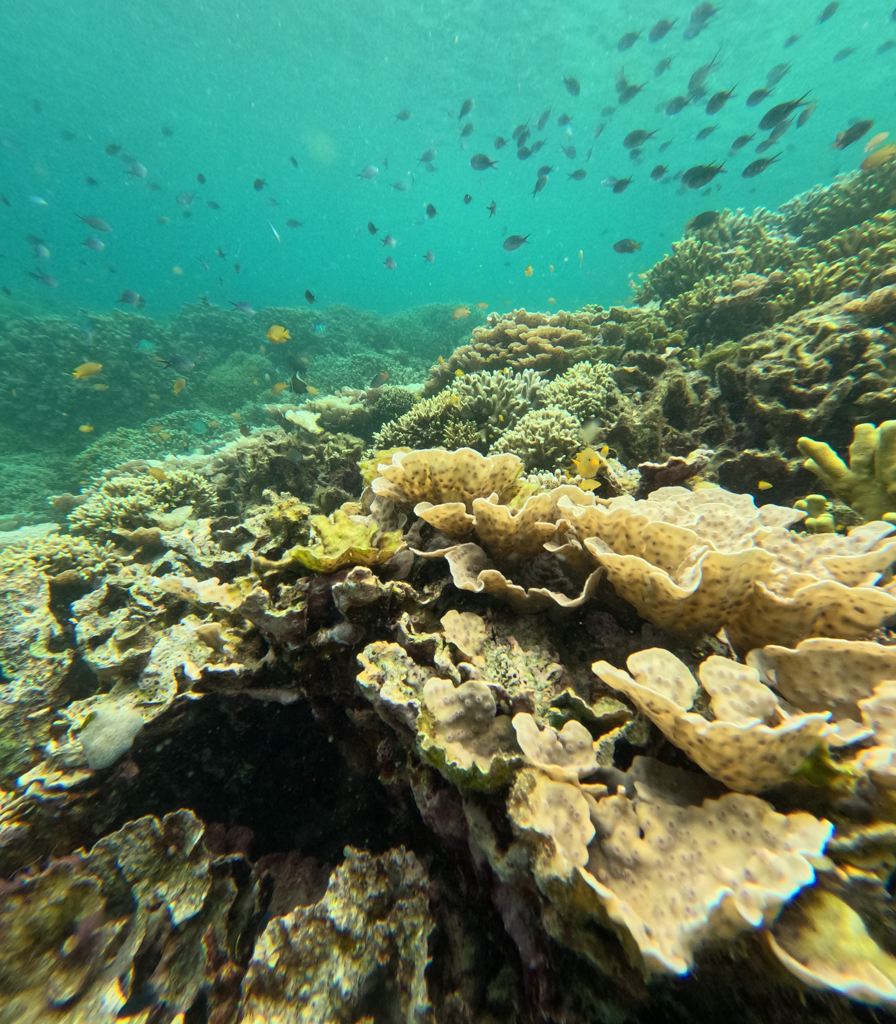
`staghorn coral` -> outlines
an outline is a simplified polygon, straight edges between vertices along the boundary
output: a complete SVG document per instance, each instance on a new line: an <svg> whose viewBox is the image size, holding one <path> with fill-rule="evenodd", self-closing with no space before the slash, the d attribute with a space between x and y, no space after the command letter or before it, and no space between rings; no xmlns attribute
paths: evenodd
<svg viewBox="0 0 896 1024"><path fill-rule="evenodd" d="M843 501L860 514L865 521L877 520L896 521L896 420L887 420L877 427L872 424L858 424L855 428L853 441L849 449L849 466L826 444L804 436L799 439L798 446L803 455L808 456L805 466L817 476Z"/></svg>
<svg viewBox="0 0 896 1024"><path fill-rule="evenodd" d="M218 506L218 494L212 483L189 470L174 470L165 473L165 479L160 481L146 473L139 476L131 472L115 472L89 492L87 500L68 515L71 531L107 540L119 529L133 529L155 525L160 517L177 509L189 507L190 513L198 516L210 514Z"/></svg>

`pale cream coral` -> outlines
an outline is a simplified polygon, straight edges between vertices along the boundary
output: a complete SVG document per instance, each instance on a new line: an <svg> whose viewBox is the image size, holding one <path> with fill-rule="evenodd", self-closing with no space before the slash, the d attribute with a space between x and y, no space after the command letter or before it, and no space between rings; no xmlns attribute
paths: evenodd
<svg viewBox="0 0 896 1024"><path fill-rule="evenodd" d="M559 731L548 725L541 731L536 720L530 713L518 713L513 717L512 722L519 745L529 762L557 781L574 781L584 778L598 769L595 744L587 728L575 720L568 720Z"/></svg>
<svg viewBox="0 0 896 1024"><path fill-rule="evenodd" d="M670 740L713 777L740 792L757 793L781 783L796 772L829 730L827 712L789 715L779 706L773 692L760 682L757 670L713 655L700 665L700 680L712 699L713 722L690 710L697 691L697 682L684 664L670 652L658 647L631 655L627 662L630 675L601 660L591 667L601 680L626 694L644 714L656 724Z"/></svg>
<svg viewBox="0 0 896 1024"><path fill-rule="evenodd" d="M378 465L379 475L372 482L373 491L397 502L415 505L422 502L429 502L435 505L454 502L461 503L470 511L473 499L497 494L499 501L505 501L517 491L516 482L522 470L522 463L513 455L499 455L488 458L469 448L462 448L455 451L439 449L425 449L405 453L396 451L391 462Z"/></svg>

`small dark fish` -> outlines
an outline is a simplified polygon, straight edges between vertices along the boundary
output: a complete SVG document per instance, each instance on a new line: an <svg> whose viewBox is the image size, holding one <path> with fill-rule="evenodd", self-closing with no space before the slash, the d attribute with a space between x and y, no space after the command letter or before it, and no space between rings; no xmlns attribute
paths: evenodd
<svg viewBox="0 0 896 1024"><path fill-rule="evenodd" d="M51 288L58 287L58 281L54 276L46 272L39 274L28 270L28 275L37 280L44 285Z"/></svg>
<svg viewBox="0 0 896 1024"><path fill-rule="evenodd" d="M563 81L568 93L572 96L579 96L580 92L580 83L575 77L564 77Z"/></svg>
<svg viewBox="0 0 896 1024"><path fill-rule="evenodd" d="M527 131L528 127L528 123L524 123L516 126L512 133L512 139L516 141Z"/></svg>
<svg viewBox="0 0 896 1024"><path fill-rule="evenodd" d="M545 176L550 174L553 169L552 165L544 165L537 171L537 176Z"/></svg>
<svg viewBox="0 0 896 1024"><path fill-rule="evenodd" d="M788 48L794 45L801 37L799 34L793 34L786 39L784 44L784 48Z"/></svg>
<svg viewBox="0 0 896 1024"><path fill-rule="evenodd" d="M137 161L134 161L130 163L128 170L132 177L145 178L148 172L146 167Z"/></svg>
<svg viewBox="0 0 896 1024"><path fill-rule="evenodd" d="M104 233L108 233L112 230L108 223L100 218L90 216L86 217L78 215L78 219L94 230Z"/></svg>
<svg viewBox="0 0 896 1024"><path fill-rule="evenodd" d="M705 127L698 132L696 136L696 141L702 141L707 138L715 131L717 126L714 125Z"/></svg>
<svg viewBox="0 0 896 1024"><path fill-rule="evenodd" d="M838 62L843 60L855 52L855 48L848 47L840 50L833 56L833 62Z"/></svg>
<svg viewBox="0 0 896 1024"><path fill-rule="evenodd" d="M724 165L709 164L707 165L696 165L688 169L682 176L682 184L689 189L695 189L702 188L708 184L715 178L717 174L723 172Z"/></svg>
<svg viewBox="0 0 896 1024"><path fill-rule="evenodd" d="M91 187L98 186L99 183L97 179L86 175L84 180L85 184Z"/></svg>
<svg viewBox="0 0 896 1024"><path fill-rule="evenodd" d="M105 148L106 153L111 156L117 156L121 151L122 147L117 144L108 144Z"/></svg>
<svg viewBox="0 0 896 1024"><path fill-rule="evenodd" d="M843 150L863 136L874 126L874 120L863 120L857 122L847 129L838 133L835 143L831 147L835 149Z"/></svg>
<svg viewBox="0 0 896 1024"><path fill-rule="evenodd" d="M498 150L502 149L507 144L507 140L499 136L494 141L494 149Z"/></svg>
<svg viewBox="0 0 896 1024"><path fill-rule="evenodd" d="M735 139L731 148L732 152L737 152L744 146L754 138L754 134L750 134L748 135L742 135Z"/></svg>
<svg viewBox="0 0 896 1024"><path fill-rule="evenodd" d="M169 127L163 126L161 129L162 134L167 137L171 137L174 133L174 130Z"/></svg>
<svg viewBox="0 0 896 1024"><path fill-rule="evenodd" d="M770 158L763 158L753 161L745 167L742 173L742 177L747 178L755 177L767 169L771 164L775 162L780 158L781 154L778 154Z"/></svg>
<svg viewBox="0 0 896 1024"><path fill-rule="evenodd" d="M625 238L620 240L613 244L613 249L618 253L633 253L636 251L641 249L642 245L629 238Z"/></svg>
<svg viewBox="0 0 896 1024"><path fill-rule="evenodd" d="M82 244L89 249L96 251L103 251L105 247L104 243L98 239L89 236Z"/></svg>
<svg viewBox="0 0 896 1024"><path fill-rule="evenodd" d="M665 152L671 144L673 140L670 139L665 141L661 144L659 148L660 152Z"/></svg>
<svg viewBox="0 0 896 1024"><path fill-rule="evenodd" d="M531 194L533 198L545 187L548 181L548 175L538 175L535 186Z"/></svg>
<svg viewBox="0 0 896 1024"><path fill-rule="evenodd" d="M768 73L766 79L766 86L771 89L780 82L789 71L792 66L790 62L776 64Z"/></svg>
<svg viewBox="0 0 896 1024"><path fill-rule="evenodd" d="M532 154L531 150L526 146L520 146L517 151L517 156L519 160L525 160L529 158Z"/></svg>
<svg viewBox="0 0 896 1024"><path fill-rule="evenodd" d="M242 268L241 269L241 264L235 261L234 265L234 269L235 273L240 274L241 274Z"/></svg>
<svg viewBox="0 0 896 1024"><path fill-rule="evenodd" d="M465 194L463 198L463 202L467 205L471 202L473 197L469 194Z"/></svg>
<svg viewBox="0 0 896 1024"><path fill-rule="evenodd" d="M384 262L384 267L389 270L394 270L397 266L396 262L391 256L386 258Z"/></svg>
<svg viewBox="0 0 896 1024"><path fill-rule="evenodd" d="M704 24L719 11L712 3L706 2L700 2L692 11L690 17L690 21L695 24Z"/></svg>
<svg viewBox="0 0 896 1024"><path fill-rule="evenodd" d="M655 136L656 132L648 132L645 130L634 130L627 134L623 141L624 147L630 149L641 146L649 139Z"/></svg>
<svg viewBox="0 0 896 1024"><path fill-rule="evenodd" d="M656 181L661 180L665 175L667 171L667 167L663 165L656 165L651 172L651 178Z"/></svg>
<svg viewBox="0 0 896 1024"><path fill-rule="evenodd" d="M197 182L203 186L206 182L206 178L201 172L197 174Z"/></svg>
<svg viewBox="0 0 896 1024"><path fill-rule="evenodd" d="M474 130L474 126L472 122L467 122L462 129L460 133L460 137L466 137L470 135Z"/></svg>
<svg viewBox="0 0 896 1024"><path fill-rule="evenodd" d="M527 141L530 136L530 133L528 129L524 129L516 138L518 148L521 148Z"/></svg>
<svg viewBox="0 0 896 1024"><path fill-rule="evenodd" d="M315 301L315 296L311 291L306 289L304 293L304 297L309 304L313 304Z"/></svg>
<svg viewBox="0 0 896 1024"><path fill-rule="evenodd" d="M120 304L143 305L143 300L141 295L132 289L124 289L117 301Z"/></svg>
<svg viewBox="0 0 896 1024"><path fill-rule="evenodd" d="M715 225L720 220L720 212L713 210L709 210L697 215L688 222L685 229L687 231L692 231L701 230Z"/></svg>
<svg viewBox="0 0 896 1024"><path fill-rule="evenodd" d="M369 383L367 387L373 389L382 387L388 380L390 376L390 371L381 371L375 375L373 379Z"/></svg>
<svg viewBox="0 0 896 1024"><path fill-rule="evenodd" d="M437 214L437 210L433 204L428 204L425 211L429 219L434 218Z"/></svg>
<svg viewBox="0 0 896 1024"><path fill-rule="evenodd" d="M578 169L568 175L568 179L579 181L583 180L587 174L586 170L582 169Z"/></svg>
<svg viewBox="0 0 896 1024"><path fill-rule="evenodd" d="M625 191L633 179L630 177L623 179L617 179L612 186L612 190L614 194L619 194Z"/></svg>
<svg viewBox="0 0 896 1024"><path fill-rule="evenodd" d="M771 90L766 88L761 88L751 92L746 101L746 105L749 107L755 106L761 103L771 94Z"/></svg>
<svg viewBox="0 0 896 1024"><path fill-rule="evenodd" d="M892 48L896 47L896 40L891 39L884 42L877 48L876 53L881 54L887 52Z"/></svg>
<svg viewBox="0 0 896 1024"><path fill-rule="evenodd" d="M399 191L405 191L407 188L407 184L403 181L398 181L392 184L392 188Z"/></svg>
<svg viewBox="0 0 896 1024"><path fill-rule="evenodd" d="M664 38L673 27L678 18L672 20L662 19L655 23L650 30L648 37L650 42L658 41Z"/></svg>
<svg viewBox="0 0 896 1024"><path fill-rule="evenodd" d="M423 257L424 261L429 263L433 263L435 259L435 255L432 250L428 250Z"/></svg>
<svg viewBox="0 0 896 1024"><path fill-rule="evenodd" d="M374 235L378 235L378 230L373 222L368 222L367 227L369 234Z"/></svg>
<svg viewBox="0 0 896 1024"><path fill-rule="evenodd" d="M686 42L698 37L701 32L706 28L706 23L701 23L689 22L682 33L682 37Z"/></svg>
<svg viewBox="0 0 896 1024"><path fill-rule="evenodd" d="M196 196L195 194L187 192L181 192L176 197L176 201L179 205L188 206L195 200Z"/></svg>
<svg viewBox="0 0 896 1024"><path fill-rule="evenodd" d="M728 100L735 96L734 89L726 91L720 91L714 94L708 102L706 108L706 113L710 115L716 114L724 107Z"/></svg>
<svg viewBox="0 0 896 1024"><path fill-rule="evenodd" d="M839 2L832 2L827 4L817 19L817 23L820 24L828 20L835 14L839 7Z"/></svg>
<svg viewBox="0 0 896 1024"><path fill-rule="evenodd" d="M549 118L553 108L548 108L539 118L537 122L537 130L540 131L544 128Z"/></svg>
<svg viewBox="0 0 896 1024"><path fill-rule="evenodd" d="M381 239L382 245L390 247L395 247L397 243L395 238L391 234L387 234L384 239Z"/></svg>
<svg viewBox="0 0 896 1024"><path fill-rule="evenodd" d="M473 169L480 170L488 169L496 166L496 161L491 160L486 154L475 154L470 161L470 165Z"/></svg>
<svg viewBox="0 0 896 1024"><path fill-rule="evenodd" d="M534 155L542 148L546 141L547 140L542 139L534 141L530 149L531 154Z"/></svg>
<svg viewBox="0 0 896 1024"><path fill-rule="evenodd" d="M290 387L294 394L304 394L308 392L309 386L297 371L290 380Z"/></svg>
<svg viewBox="0 0 896 1024"><path fill-rule="evenodd" d="M561 148L567 158L571 159L575 159L577 154L575 146L563 146L561 143Z"/></svg>
<svg viewBox="0 0 896 1024"><path fill-rule="evenodd" d="M817 105L817 100L813 100L808 104L800 114L797 120L797 128L802 127L811 117Z"/></svg>
<svg viewBox="0 0 896 1024"><path fill-rule="evenodd" d="M564 113L558 116L557 122L558 126L563 127L571 123L572 116Z"/></svg>
<svg viewBox="0 0 896 1024"><path fill-rule="evenodd" d="M433 149L427 149L421 156L418 161L418 163L428 163L434 160L436 156L436 151Z"/></svg>
<svg viewBox="0 0 896 1024"><path fill-rule="evenodd" d="M644 85L630 84L619 94L618 98L619 104L627 104L643 89Z"/></svg>
<svg viewBox="0 0 896 1024"><path fill-rule="evenodd" d="M689 97L680 95L673 98L667 102L664 109L666 114L671 116L679 113L691 102Z"/></svg>
<svg viewBox="0 0 896 1024"><path fill-rule="evenodd" d="M805 105L805 97L808 93L798 99L779 104L768 110L760 121L759 126L760 130L769 130L773 128L782 121L789 117L797 107Z"/></svg>
<svg viewBox="0 0 896 1024"><path fill-rule="evenodd" d="M618 42L617 47L618 51L623 52L631 48L641 35L641 31L632 31L623 35Z"/></svg>
<svg viewBox="0 0 896 1024"><path fill-rule="evenodd" d="M257 311L254 310L248 302L234 302L229 300L231 305L234 307L234 311L239 311L249 315L254 315Z"/></svg>
<svg viewBox="0 0 896 1024"><path fill-rule="evenodd" d="M692 75L689 81L688 90L689 95L704 87L707 76L712 70L718 58L719 54L717 53L710 62L698 68Z"/></svg>
<svg viewBox="0 0 896 1024"><path fill-rule="evenodd" d="M169 355L166 360L162 361L164 366L172 369L179 373L187 373L191 371L195 368L195 363L187 356L181 353L175 352Z"/></svg>
<svg viewBox="0 0 896 1024"><path fill-rule="evenodd" d="M616 107L608 105L601 109L601 116L605 118L611 118L616 111ZM605 124L601 123L598 127L601 132L605 128ZM596 134L592 137L597 137L598 129L595 129Z"/></svg>
<svg viewBox="0 0 896 1024"><path fill-rule="evenodd" d="M75 133L69 130L62 129L60 134L64 141L72 141L77 137Z"/></svg>
<svg viewBox="0 0 896 1024"><path fill-rule="evenodd" d="M219 203L209 199L206 203L207 207L213 210L218 210L221 208Z"/></svg>
<svg viewBox="0 0 896 1024"><path fill-rule="evenodd" d="M265 179L260 178L256 178L253 182L253 187L255 191L260 191L264 188L266 183Z"/></svg>
<svg viewBox="0 0 896 1024"><path fill-rule="evenodd" d="M290 218L286 222L286 226L289 228L294 229L302 227L302 223L295 219Z"/></svg>
<svg viewBox="0 0 896 1024"><path fill-rule="evenodd" d="M766 152L776 143L770 138L763 141L755 147L755 152L760 154Z"/></svg>
<svg viewBox="0 0 896 1024"><path fill-rule="evenodd" d="M463 101L458 118L459 120L468 115L472 111L474 103L473 99L469 98Z"/></svg>
<svg viewBox="0 0 896 1024"><path fill-rule="evenodd" d="M654 69L654 74L657 78L670 69L673 59L672 57L663 57L656 65Z"/></svg>
<svg viewBox="0 0 896 1024"><path fill-rule="evenodd" d="M496 203L494 199L490 205L486 207L490 212L490 218L496 215Z"/></svg>
<svg viewBox="0 0 896 1024"><path fill-rule="evenodd" d="M155 192L157 191L161 191L161 186L154 182L148 182L147 185L148 190Z"/></svg>
<svg viewBox="0 0 896 1024"><path fill-rule="evenodd" d="M789 129L793 123L793 118L780 122L771 132L767 141L772 145L778 141Z"/></svg>
<svg viewBox="0 0 896 1024"><path fill-rule="evenodd" d="M529 235L524 236L516 235L510 235L505 240L503 244L503 250L510 252L519 249L524 243L529 245L528 241Z"/></svg>
<svg viewBox="0 0 896 1024"><path fill-rule="evenodd" d="M397 120L402 121L407 121L410 117L410 110L405 108L399 111L395 116Z"/></svg>

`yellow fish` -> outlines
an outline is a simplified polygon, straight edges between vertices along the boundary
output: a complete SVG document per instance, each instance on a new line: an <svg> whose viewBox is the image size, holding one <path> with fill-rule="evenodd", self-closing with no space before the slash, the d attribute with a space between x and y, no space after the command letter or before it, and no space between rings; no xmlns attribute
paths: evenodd
<svg viewBox="0 0 896 1024"><path fill-rule="evenodd" d="M91 385L91 390L101 391L108 390L110 385L103 383L98 383Z"/></svg>
<svg viewBox="0 0 896 1024"><path fill-rule="evenodd" d="M168 440L172 436L170 432L164 431L158 435L160 439L164 440Z"/></svg>
<svg viewBox="0 0 896 1024"><path fill-rule="evenodd" d="M173 391L175 395L179 395L185 386L186 382L185 378L180 378L174 382L173 387Z"/></svg>
<svg viewBox="0 0 896 1024"><path fill-rule="evenodd" d="M149 433L160 433L164 429L162 425L154 425L149 428Z"/></svg>
<svg viewBox="0 0 896 1024"><path fill-rule="evenodd" d="M862 169L867 170L893 160L896 155L896 144L889 144L878 149L865 158L860 166Z"/></svg>
<svg viewBox="0 0 896 1024"><path fill-rule="evenodd" d="M605 460L592 447L586 447L579 455L573 458L572 463L578 475L587 480L593 479Z"/></svg>
<svg viewBox="0 0 896 1024"><path fill-rule="evenodd" d="M208 426L209 427L213 429L215 428L219 425L218 421L214 420L210 420L206 422Z"/></svg>
<svg viewBox="0 0 896 1024"><path fill-rule="evenodd" d="M183 273L182 267L175 265L172 269L173 274L180 277Z"/></svg>
<svg viewBox="0 0 896 1024"><path fill-rule="evenodd" d="M554 271L554 265L552 264L549 265L549 270L552 275Z"/></svg>
<svg viewBox="0 0 896 1024"><path fill-rule="evenodd" d="M319 394L319 389L309 385L306 385L306 390L309 395L315 396Z"/></svg>
<svg viewBox="0 0 896 1024"><path fill-rule="evenodd" d="M533 268L531 264L526 267L524 272L526 277L531 277L533 273Z"/></svg>
<svg viewBox="0 0 896 1024"><path fill-rule="evenodd" d="M889 133L885 131L878 133L867 142L864 148L864 152L867 153L874 149L885 141L888 137Z"/></svg>
<svg viewBox="0 0 896 1024"><path fill-rule="evenodd" d="M478 309L487 309L488 307L488 303L484 302L478 302L476 305Z"/></svg>
<svg viewBox="0 0 896 1024"><path fill-rule="evenodd" d="M167 479L167 475L163 469L159 467L148 467L147 472L151 476L158 482L165 482Z"/></svg>
<svg viewBox="0 0 896 1024"><path fill-rule="evenodd" d="M470 310L468 306L459 306L451 314L452 319L462 319L468 317L470 314Z"/></svg>
<svg viewBox="0 0 896 1024"><path fill-rule="evenodd" d="M148 397L152 400L156 400L154 401L160 400L160 395L154 393L150 393Z"/></svg>
<svg viewBox="0 0 896 1024"><path fill-rule="evenodd" d="M94 375L103 369L103 364L95 362L86 362L76 367L72 374L76 379L83 379Z"/></svg>
<svg viewBox="0 0 896 1024"><path fill-rule="evenodd" d="M454 372L456 377L461 379L464 375L464 371L458 368Z"/></svg>
<svg viewBox="0 0 896 1024"><path fill-rule="evenodd" d="M270 388L271 393L275 395L280 393L288 387L288 382L278 382Z"/></svg>
<svg viewBox="0 0 896 1024"><path fill-rule="evenodd" d="M241 420L241 415L239 412L235 412L231 414L233 418L237 420Z"/></svg>
<svg viewBox="0 0 896 1024"><path fill-rule="evenodd" d="M275 344L283 343L291 337L287 329L286 329L280 325L275 324L270 327L266 333L268 340Z"/></svg>
<svg viewBox="0 0 896 1024"><path fill-rule="evenodd" d="M548 303L554 305L552 304L556 304L556 300L553 296L548 298Z"/></svg>
<svg viewBox="0 0 896 1024"><path fill-rule="evenodd" d="M91 425L85 425L87 424L79 426L79 432L86 433L90 433L94 431L94 427Z"/></svg>
<svg viewBox="0 0 896 1024"><path fill-rule="evenodd" d="M763 480L759 480L756 487L760 490L767 490L772 488L774 484Z"/></svg>
<svg viewBox="0 0 896 1024"><path fill-rule="evenodd" d="M439 355L438 360L438 364L441 369L447 369L448 364L447 363L442 355Z"/></svg>

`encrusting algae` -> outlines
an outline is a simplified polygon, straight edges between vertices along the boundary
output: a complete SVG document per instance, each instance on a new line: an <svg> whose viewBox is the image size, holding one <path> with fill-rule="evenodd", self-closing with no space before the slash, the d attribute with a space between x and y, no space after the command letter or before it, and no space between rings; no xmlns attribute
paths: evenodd
<svg viewBox="0 0 896 1024"><path fill-rule="evenodd" d="M135 310L94 318L92 362L77 363L78 338L64 318L0 322L10 338L53 338L55 374L39 401L74 423L47 476L24 477L8 500L45 488L0 521L0 932L0 1019L108 1022L148 1013L152 1020L523 1022L667 1019L753 1015L771 1024L860 1024L870 1007L896 1010L896 942L889 889L896 852L896 468L891 339L896 308L896 228L883 193L896 187L895 165L886 162L767 212L724 211L693 222L669 255L644 274L632 306L483 314L483 304L421 310L401 321L406 339L430 330L431 350L400 348L393 329L328 361L298 355L315 322L308 310L265 309L260 339L251 315L189 305L164 328ZM150 356L137 383L115 356L137 339ZM337 309L327 335L353 337L351 310ZM214 365L198 356L203 336L227 355ZM439 359L437 324L456 347ZM109 391L86 390L100 371Z"/></svg>

